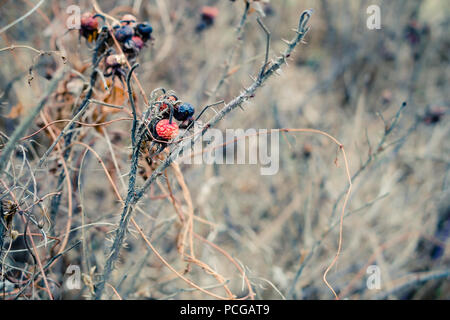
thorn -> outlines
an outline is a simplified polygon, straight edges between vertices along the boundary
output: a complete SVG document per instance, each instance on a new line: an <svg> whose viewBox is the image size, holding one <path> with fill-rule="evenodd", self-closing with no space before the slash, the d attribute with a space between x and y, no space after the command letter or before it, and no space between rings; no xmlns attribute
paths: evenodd
<svg viewBox="0 0 450 320"><path fill-rule="evenodd" d="M220 114L218 112L218 110L217 112L213 106L211 109L211 110L215 112L216 115Z"/></svg>
<svg viewBox="0 0 450 320"><path fill-rule="evenodd" d="M247 95L251 94L251 91L248 89L244 89L244 93Z"/></svg>
<svg viewBox="0 0 450 320"><path fill-rule="evenodd" d="M285 39L281 39L281 41L288 45L291 45L291 42Z"/></svg>

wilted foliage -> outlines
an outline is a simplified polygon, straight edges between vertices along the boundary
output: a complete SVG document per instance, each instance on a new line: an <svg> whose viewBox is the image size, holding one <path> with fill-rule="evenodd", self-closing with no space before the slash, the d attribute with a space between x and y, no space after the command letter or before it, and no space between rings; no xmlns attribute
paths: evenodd
<svg viewBox="0 0 450 320"><path fill-rule="evenodd" d="M0 296L4 299L236 299L450 299L448 242L450 225L448 114L449 110L448 77L450 16L446 0L350 1L310 0L246 1L101 1L70 1L7 2L1 6L0 21ZM279 170L273 175L261 175L260 164L185 164L185 148L199 146L212 129L267 129L272 134L279 134ZM239 143L261 133L231 138L214 148L233 160ZM380 29L369 27L370 5L380 7Z"/></svg>

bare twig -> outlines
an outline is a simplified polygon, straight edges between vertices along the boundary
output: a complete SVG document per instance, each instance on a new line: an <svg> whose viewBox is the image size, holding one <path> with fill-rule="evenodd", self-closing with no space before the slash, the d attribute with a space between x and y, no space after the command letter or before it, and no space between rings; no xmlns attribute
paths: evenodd
<svg viewBox="0 0 450 320"><path fill-rule="evenodd" d="M133 72L138 66L139 68L139 64L134 64L128 73L126 81L127 82L127 86L128 94L133 116L132 130L131 132L132 146L135 147L136 139L137 116L136 112L136 108L132 91L131 87L131 83L130 83Z"/></svg>
<svg viewBox="0 0 450 320"><path fill-rule="evenodd" d="M55 261L63 255L77 246L82 242L78 241L66 249L62 252L57 254L51 258L49 260L43 267L44 271L48 269L54 262ZM39 271L34 274L34 276L29 279L25 286L24 285L16 296L16 299L18 299L30 284L35 281L35 280L39 275L42 271Z"/></svg>
<svg viewBox="0 0 450 320"><path fill-rule="evenodd" d="M24 15L17 19L1 29L0 30L0 34L4 32L25 19L29 16L35 11L43 4L45 0L41 0L29 11Z"/></svg>
<svg viewBox="0 0 450 320"><path fill-rule="evenodd" d="M263 66L261 70L261 73L265 73L264 72L268 63L270 47L270 44L271 34L267 27L264 24L258 16L257 21L258 23L266 34L266 47L265 58Z"/></svg>
<svg viewBox="0 0 450 320"><path fill-rule="evenodd" d="M426 272L421 272L410 274L394 282L398 282L393 289L390 290L377 295L375 298L377 300L384 300L392 294L394 294L400 291L410 287L416 286L429 281L448 278L450 277L450 269L442 270Z"/></svg>
<svg viewBox="0 0 450 320"><path fill-rule="evenodd" d="M251 3L247 2L242 16L239 24L236 30L237 38L236 42L230 51L228 56L224 63L222 74L216 86L213 90L211 95L215 101L216 97L219 90L225 82L229 75L229 70L235 54L236 50L241 46L242 42L242 38L244 31L244 27L246 23Z"/></svg>
<svg viewBox="0 0 450 320"><path fill-rule="evenodd" d="M40 112L47 102L52 93L56 88L59 82L63 77L68 69L63 67L58 71L56 73L43 97L38 104L30 113L19 125L14 131L5 147L2 151L0 158L0 174L3 173L4 168L8 161L10 154L15 150L16 144L20 139Z"/></svg>
<svg viewBox="0 0 450 320"><path fill-rule="evenodd" d="M385 124L385 130L383 135L375 149L374 153L370 152L368 158L352 176L352 181L358 178L358 177L373 161L377 159L377 158L384 150L383 146L387 138L397 126L401 114L404 109L407 105L405 101L398 110L396 114L390 124ZM348 190L343 190L339 195L333 206L330 223L332 223L334 217L339 203L340 201L347 191Z"/></svg>

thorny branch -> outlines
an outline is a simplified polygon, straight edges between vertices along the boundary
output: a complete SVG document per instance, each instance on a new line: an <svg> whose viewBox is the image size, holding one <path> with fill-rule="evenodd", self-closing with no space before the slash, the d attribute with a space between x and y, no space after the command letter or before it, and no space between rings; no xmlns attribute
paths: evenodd
<svg viewBox="0 0 450 320"><path fill-rule="evenodd" d="M127 228L132 214L133 208L148 190L151 185L179 156L185 143L178 143L163 163L159 166L139 189L135 188L137 165L140 145L145 129L146 125L141 125L137 134L138 138L137 142L133 147L128 192L114 241L107 259L101 281L97 284L95 295L96 299L100 299L104 290L105 284L109 279L122 246ZM207 132L209 128L213 127L229 113L254 97L257 90L275 73L281 69L296 47L304 38L309 29L308 23L312 14L312 10L306 10L301 14L295 36L291 41L287 43L287 47L280 57L268 65L268 61L265 61L253 83L248 87L238 96L224 106L212 119L208 121L199 134L186 143L191 143L196 141ZM267 29L260 23L267 35ZM270 36L268 36L266 41L270 42ZM131 94L131 88L127 93ZM266 47L269 48L269 43Z"/></svg>
<svg viewBox="0 0 450 320"><path fill-rule="evenodd" d="M132 211L131 204L134 203L136 178L141 144L143 140L146 126L143 122L139 129L138 137L136 137L137 118L136 113L136 108L134 102L130 81L133 71L139 66L136 63L130 70L127 76L127 81L129 100L132 107L133 117L133 121L131 135L133 150L131 162L131 167L129 177L129 182L128 191L120 221L116 233L110 254L106 262L102 279L97 286L96 291L96 298L100 300L105 285L108 280L113 268L121 247L123 243L126 231ZM138 139L136 143L136 138Z"/></svg>
<svg viewBox="0 0 450 320"><path fill-rule="evenodd" d="M241 94L228 103L210 120L206 124L203 128L200 134L193 138L194 142L197 140L206 133L209 128L213 127L229 113L249 100L254 97L255 93L265 82L269 78L280 69L286 62L295 48L304 38L309 29L307 25L311 16L311 10L306 10L301 15L296 35L292 41L288 43L288 46L284 53L264 72L259 75L250 86L245 89ZM161 175L166 168L174 161L178 158L183 148L183 145L178 145L170 154L166 160L158 167L144 184L136 193L136 199L139 200L144 194L157 177Z"/></svg>
<svg viewBox="0 0 450 320"><path fill-rule="evenodd" d="M229 70L236 51L242 43L242 38L245 24L246 24L249 11L250 7L250 3L246 2L245 8L239 24L236 31L237 36L237 40L235 44L232 48L224 64L223 68L222 75L219 81L211 94L214 100L215 100L217 94L219 90L225 82L229 75Z"/></svg>

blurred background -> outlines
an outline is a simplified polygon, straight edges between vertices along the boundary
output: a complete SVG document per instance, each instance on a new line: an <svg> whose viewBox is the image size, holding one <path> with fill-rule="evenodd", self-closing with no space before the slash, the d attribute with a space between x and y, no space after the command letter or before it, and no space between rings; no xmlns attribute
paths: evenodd
<svg viewBox="0 0 450 320"><path fill-rule="evenodd" d="M97 2L103 11L119 20L126 12L152 24L154 40L139 53L137 76L147 96L158 87L174 90L178 98L193 104L198 111L207 104L224 99L226 103L251 84L264 59L266 38L255 18L260 17L271 33L270 59L275 59L287 47L282 39L293 39L301 11L313 8L309 32L277 76L273 77L256 93L256 97L224 118L217 128L309 128L322 130L336 137L345 147L354 184L344 219L342 252L326 278L341 299L450 299L448 238L450 234L449 160L449 39L450 7L447 0L343 1L274 0L252 3L242 30L237 30L246 6L245 1L116 0ZM192 201L195 232L221 250L195 237L195 256L217 273L184 260L177 248L181 227L177 212L190 210L178 178L169 170L140 202L133 216L157 250L172 267L199 286L217 294L226 296L218 275L238 298L249 294L245 279L249 281L258 299L334 299L334 295L322 279L338 248L339 220L348 185L343 158L334 142L319 134L287 132L280 135L280 171L274 176L262 176L258 165L180 165ZM38 207L22 189L40 158L54 140L46 129L21 142L1 178L0 190L5 214L16 201L43 226L41 232L35 225L30 226L39 257L45 264L53 258L68 234L66 249L81 239L83 243L67 251L47 269L46 275L55 299L89 299L103 268L122 208L99 160L81 145L75 145L68 167L72 174L71 215L66 184L63 188L59 210L51 215L49 209L62 167L57 148L34 177L32 192L44 198ZM43 110L48 120L69 119L74 105L79 103L89 75L93 44L66 28L67 7L77 4L83 12L94 12L92 1L45 1L36 11L0 35L0 48L23 45L44 51L64 51L64 60L56 53L42 54L26 48L0 50L0 129L3 146L22 118L37 104L56 71L64 63L71 68ZM131 226L103 299L206 299L214 298L190 286L171 271L145 243ZM126 194L130 155L130 121L116 121L106 126L82 127L76 140L88 145L100 156L123 198ZM23 238L25 221L16 213L9 230L16 230L15 238L5 231L2 255L2 296L9 299L17 295L37 268ZM0 1L0 29L34 8L38 0ZM79 120L86 123L99 123L131 116L129 112L96 105ZM63 286L68 265L79 265L82 275L81 288L70 290ZM33 290L29 284L21 297L48 299L42 277L38 277ZM381 29L369 30L367 8L374 4L380 7ZM123 86L116 80L114 96L103 101L128 106ZM44 127L45 121L37 117L27 135ZM211 19L205 22L204 6L218 8ZM144 100L135 87L138 109L145 110ZM94 93L99 100L103 89L99 79ZM204 123L216 113L210 109L201 117ZM65 124L56 122L53 127L57 136Z"/></svg>

